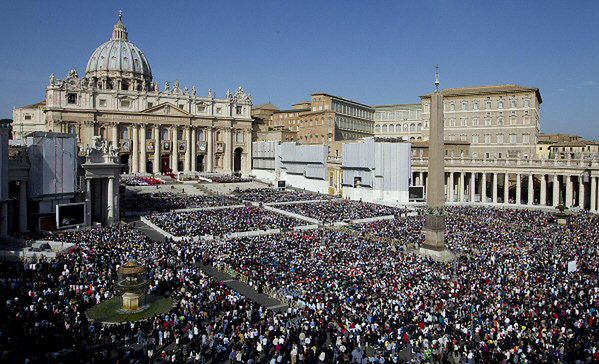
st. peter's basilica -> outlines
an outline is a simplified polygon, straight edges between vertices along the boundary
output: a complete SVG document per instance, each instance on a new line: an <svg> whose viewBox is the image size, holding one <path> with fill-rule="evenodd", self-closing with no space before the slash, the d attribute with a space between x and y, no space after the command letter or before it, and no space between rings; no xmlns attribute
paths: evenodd
<svg viewBox="0 0 599 364"><path fill-rule="evenodd" d="M118 150L124 172L132 173L203 172L246 172L250 170L252 120L251 115L252 99L240 86L235 92L227 91L224 98L217 98L213 90L208 90L208 96L199 96L195 87L189 89L180 85L178 81L165 83L162 89L153 77L149 61L141 50L129 40L127 29L120 14L118 21L114 26L111 39L99 46L92 54L87 64L85 75L81 78L76 70L69 71L66 78L58 79L52 74L45 92L45 101L14 110L14 136L17 140L32 131L64 132L77 134L79 146L83 148L90 144L94 135L110 141L112 147Z"/></svg>

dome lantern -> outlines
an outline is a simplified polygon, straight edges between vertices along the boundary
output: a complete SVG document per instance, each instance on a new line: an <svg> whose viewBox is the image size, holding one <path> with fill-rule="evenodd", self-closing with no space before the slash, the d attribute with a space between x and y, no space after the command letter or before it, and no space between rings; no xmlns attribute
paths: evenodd
<svg viewBox="0 0 599 364"><path fill-rule="evenodd" d="M123 40L127 41L128 39L128 35L126 27L122 21L122 12L123 11L119 10L119 17L118 21L114 26L114 27L111 39L116 40Z"/></svg>

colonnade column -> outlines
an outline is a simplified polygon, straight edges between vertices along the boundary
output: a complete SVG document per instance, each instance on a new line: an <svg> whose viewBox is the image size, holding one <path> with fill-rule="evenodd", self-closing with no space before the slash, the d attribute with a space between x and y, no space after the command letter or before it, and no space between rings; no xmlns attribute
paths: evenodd
<svg viewBox="0 0 599 364"><path fill-rule="evenodd" d="M117 149L119 148L118 141L118 125L116 122L112 122L114 123L111 123L111 132L112 146Z"/></svg>
<svg viewBox="0 0 599 364"><path fill-rule="evenodd" d="M557 174L554 174L553 177L553 188L552 205L554 206L558 206L560 201L559 188L559 178Z"/></svg>
<svg viewBox="0 0 599 364"><path fill-rule="evenodd" d="M584 176L580 175L578 177L579 184L578 201L578 205L579 207L584 209L585 195L585 189L583 181L583 177Z"/></svg>
<svg viewBox="0 0 599 364"><path fill-rule="evenodd" d="M139 172L144 173L148 172L147 171L147 163L146 136L146 124L142 124L140 125L139 134L140 138L139 149L140 156L139 167Z"/></svg>
<svg viewBox="0 0 599 364"><path fill-rule="evenodd" d="M564 178L565 178L566 192L566 200L564 203L565 206L569 208L572 207L573 190L572 181L572 177L569 175L565 175Z"/></svg>
<svg viewBox="0 0 599 364"><path fill-rule="evenodd" d="M132 142L131 159L130 163L131 163L130 173L134 174L138 172L139 160L139 149L138 145L139 141L138 134L138 126L136 125L131 125L132 135Z"/></svg>
<svg viewBox="0 0 599 364"><path fill-rule="evenodd" d="M171 141L171 169L173 173L177 173L178 171L178 130L176 126L172 126L171 129L172 138Z"/></svg>
<svg viewBox="0 0 599 364"><path fill-rule="evenodd" d="M590 210L593 211L597 210L597 177L592 177L591 175L591 181L590 202Z"/></svg>
<svg viewBox="0 0 599 364"><path fill-rule="evenodd" d="M19 187L19 232L26 232L28 224L27 223L27 191L26 187L27 185L25 181L21 180Z"/></svg>
<svg viewBox="0 0 599 364"><path fill-rule="evenodd" d="M454 176L453 178L454 172L449 172L448 185L448 200L451 202L453 202L454 192Z"/></svg>
<svg viewBox="0 0 599 364"><path fill-rule="evenodd" d="M184 131L184 136L186 143L185 155L184 166L184 170L185 174L190 172L191 158L191 133L190 128L191 127L187 126Z"/></svg>
<svg viewBox="0 0 599 364"><path fill-rule="evenodd" d="M475 199L476 185L476 177L475 179L476 173L470 173L470 203L473 203Z"/></svg>
<svg viewBox="0 0 599 364"><path fill-rule="evenodd" d="M420 185L423 186L424 184L424 176L423 172L419 172Z"/></svg>
<svg viewBox="0 0 599 364"><path fill-rule="evenodd" d="M509 203L509 175L510 177L509 173L504 173L504 186L503 184L504 190L503 203L505 204Z"/></svg>
<svg viewBox="0 0 599 364"><path fill-rule="evenodd" d="M521 176L518 172L516 175L516 197L515 204L517 205L521 204Z"/></svg>
<svg viewBox="0 0 599 364"><path fill-rule="evenodd" d="M194 172L197 170L197 141L196 128L192 126L191 133L191 171Z"/></svg>
<svg viewBox="0 0 599 364"><path fill-rule="evenodd" d="M153 128L154 146L153 171L154 174L159 174L160 172L160 153L161 149L160 142L160 126L155 124Z"/></svg>
<svg viewBox="0 0 599 364"><path fill-rule="evenodd" d="M546 176L547 175L543 174L540 177L540 205L545 206L546 206L547 202L546 193L547 195L546 187L547 189L546 183L547 185Z"/></svg>
<svg viewBox="0 0 599 364"><path fill-rule="evenodd" d="M107 200L107 219L108 225L112 225L114 222L115 215L114 214L114 177L108 177Z"/></svg>
<svg viewBox="0 0 599 364"><path fill-rule="evenodd" d="M481 190L481 201L482 203L486 203L486 173L484 172L482 173Z"/></svg>
<svg viewBox="0 0 599 364"><path fill-rule="evenodd" d="M206 171L208 172L212 172L213 170L213 162L214 158L213 153L213 131L212 127L208 127L206 131L207 149L207 153L205 157L207 159L206 162Z"/></svg>
<svg viewBox="0 0 599 364"><path fill-rule="evenodd" d="M493 180L492 197L493 201L492 199L493 204L498 202L498 174L499 173L495 172L493 174Z"/></svg>
<svg viewBox="0 0 599 364"><path fill-rule="evenodd" d="M531 172L528 177L528 193L527 204L529 205L533 205L534 201L534 184L533 175Z"/></svg>
<svg viewBox="0 0 599 364"><path fill-rule="evenodd" d="M460 174L459 185L459 200L460 202L464 202L465 200L465 172L461 172Z"/></svg>

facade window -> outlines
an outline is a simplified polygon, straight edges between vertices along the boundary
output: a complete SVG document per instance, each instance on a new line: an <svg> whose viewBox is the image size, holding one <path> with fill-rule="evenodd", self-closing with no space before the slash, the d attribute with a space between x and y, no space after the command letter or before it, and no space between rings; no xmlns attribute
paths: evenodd
<svg viewBox="0 0 599 364"><path fill-rule="evenodd" d="M478 110L479 108L478 102L474 102L473 105L473 110Z"/></svg>
<svg viewBox="0 0 599 364"><path fill-rule="evenodd" d="M128 100L121 100L121 107L125 108L129 108L130 106L130 101Z"/></svg>
<svg viewBox="0 0 599 364"><path fill-rule="evenodd" d="M467 110L467 102L462 102L461 107L461 108L463 111Z"/></svg>
<svg viewBox="0 0 599 364"><path fill-rule="evenodd" d="M511 144L515 144L517 143L517 139L515 134L510 134L510 142Z"/></svg>
<svg viewBox="0 0 599 364"><path fill-rule="evenodd" d="M478 126L479 125L479 121L477 117L474 117L472 121L472 125L474 126Z"/></svg>
<svg viewBox="0 0 599 364"><path fill-rule="evenodd" d="M77 94L75 93L69 93L67 96L67 103L70 104L77 104Z"/></svg>
<svg viewBox="0 0 599 364"><path fill-rule="evenodd" d="M237 115L241 115L242 114L242 110L243 110L242 106L236 106L236 113Z"/></svg>
<svg viewBox="0 0 599 364"><path fill-rule="evenodd" d="M504 142L503 134L497 134L497 143L499 144L503 144Z"/></svg>
<svg viewBox="0 0 599 364"><path fill-rule="evenodd" d="M217 107L216 109L216 113L219 114L221 114L222 110L222 109L221 107ZM282 119L282 116L281 117Z"/></svg>
<svg viewBox="0 0 599 364"><path fill-rule="evenodd" d="M502 117L501 117L499 118L498 119L498 126L502 126L504 125L504 121Z"/></svg>
<svg viewBox="0 0 599 364"><path fill-rule="evenodd" d="M491 109L491 101L487 101L486 104L486 109Z"/></svg>
<svg viewBox="0 0 599 364"><path fill-rule="evenodd" d="M72 125L68 128L70 134L76 134L76 126Z"/></svg>
<svg viewBox="0 0 599 364"><path fill-rule="evenodd" d="M242 131L238 131L236 134L236 143L241 144L244 142L244 133Z"/></svg>
<svg viewBox="0 0 599 364"><path fill-rule="evenodd" d="M152 108L154 106L152 102L148 102L147 104L147 108Z"/></svg>
<svg viewBox="0 0 599 364"><path fill-rule="evenodd" d="M490 153L488 152L485 153L485 158L488 158L486 159L490 158Z"/></svg>
<svg viewBox="0 0 599 364"><path fill-rule="evenodd" d="M529 106L530 108L530 100L526 99L524 101L524 107L528 108Z"/></svg>
<svg viewBox="0 0 599 364"><path fill-rule="evenodd" d="M479 143L479 139L477 134L473 134L475 135L472 135L472 142L473 144L477 144Z"/></svg>
<svg viewBox="0 0 599 364"><path fill-rule="evenodd" d="M102 107L106 107L107 104L106 99L100 99L99 102L99 106Z"/></svg>
<svg viewBox="0 0 599 364"><path fill-rule="evenodd" d="M455 111L455 105L456 104L452 103L450 105L450 111Z"/></svg>
<svg viewBox="0 0 599 364"><path fill-rule="evenodd" d="M503 109L504 104L503 101L499 101L498 103L498 107L499 109Z"/></svg>
<svg viewBox="0 0 599 364"><path fill-rule="evenodd" d="M517 107L516 100L511 100L510 102L510 106L511 108L515 108Z"/></svg>
<svg viewBox="0 0 599 364"><path fill-rule="evenodd" d="M491 144L491 135L489 134L485 134L485 144Z"/></svg>
<svg viewBox="0 0 599 364"><path fill-rule="evenodd" d="M525 144L529 144L530 142L530 138L529 134L523 134L523 138L522 143Z"/></svg>
<svg viewBox="0 0 599 364"><path fill-rule="evenodd" d="M32 118L32 116L28 114L29 115L25 115L24 118L26 120L31 120Z"/></svg>

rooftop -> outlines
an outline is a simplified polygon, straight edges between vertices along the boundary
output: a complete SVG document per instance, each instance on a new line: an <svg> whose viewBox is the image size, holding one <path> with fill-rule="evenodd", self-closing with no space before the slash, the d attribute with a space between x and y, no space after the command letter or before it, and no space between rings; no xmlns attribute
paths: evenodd
<svg viewBox="0 0 599 364"><path fill-rule="evenodd" d="M457 88L450 88L441 90L443 96L451 97L452 96L468 96L473 95L496 94L506 93L527 92L535 92L540 104L542 100L539 89L540 88L523 86L514 84L504 84L502 85L476 86ZM431 93L420 96L422 98L430 98L432 94Z"/></svg>

